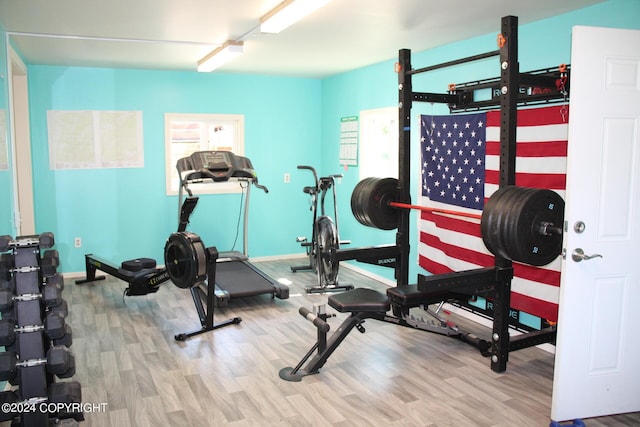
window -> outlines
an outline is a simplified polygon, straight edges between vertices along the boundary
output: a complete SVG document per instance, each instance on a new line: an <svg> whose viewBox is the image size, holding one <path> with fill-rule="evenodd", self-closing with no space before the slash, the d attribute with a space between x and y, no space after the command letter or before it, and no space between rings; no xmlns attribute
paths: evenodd
<svg viewBox="0 0 640 427"><path fill-rule="evenodd" d="M194 152L211 150L220 151L230 151L240 156L244 156L244 115L206 114L184 114L166 113L165 119L166 187L167 195L177 195L179 188L179 179L176 167L177 161L181 158L188 156ZM215 184L198 184L193 190L200 194L208 194L234 192L241 191L237 183L217 183Z"/></svg>
<svg viewBox="0 0 640 427"><path fill-rule="evenodd" d="M392 107L360 111L360 129L359 169L360 179L371 177L398 177L398 107Z"/></svg>

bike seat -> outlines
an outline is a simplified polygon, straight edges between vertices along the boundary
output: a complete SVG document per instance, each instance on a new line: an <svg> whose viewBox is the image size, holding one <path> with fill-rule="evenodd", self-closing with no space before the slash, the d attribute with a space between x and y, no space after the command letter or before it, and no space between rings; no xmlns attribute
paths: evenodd
<svg viewBox="0 0 640 427"><path fill-rule="evenodd" d="M317 190L316 187L306 186L303 188L303 192L307 194L313 195L317 194Z"/></svg>

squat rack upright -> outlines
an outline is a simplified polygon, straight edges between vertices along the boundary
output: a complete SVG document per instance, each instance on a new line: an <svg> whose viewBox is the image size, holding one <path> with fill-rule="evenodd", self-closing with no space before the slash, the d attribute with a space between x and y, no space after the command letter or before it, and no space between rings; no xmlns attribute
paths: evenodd
<svg viewBox="0 0 640 427"><path fill-rule="evenodd" d="M396 201L403 203L410 203L411 160L410 156L411 138L411 111L413 102L445 103L449 105L451 111L474 110L500 106L500 157L499 188L515 185L517 111L518 105L568 101L568 92L557 90L555 73L549 69L520 74L518 59L518 18L514 16L502 17L497 50L414 70L411 64L411 50L401 49L397 66L399 98L399 171ZM533 332L513 338L509 337L509 322L511 282L513 275L512 261L496 254L495 258L493 290L488 294L493 303L493 320L491 352L491 369L496 372L506 371L509 351L555 341L555 330ZM492 57L500 56L500 79L467 83L451 88L447 94L413 92L412 77L417 74ZM396 245L398 252L395 274L398 286L409 284L409 211L401 208L398 212L398 224L396 238ZM499 87L499 96L492 96L490 101L474 101L474 91L489 87ZM552 89L533 96L519 93L522 84L538 88ZM487 285L487 276L480 269L476 275L465 279L479 286Z"/></svg>

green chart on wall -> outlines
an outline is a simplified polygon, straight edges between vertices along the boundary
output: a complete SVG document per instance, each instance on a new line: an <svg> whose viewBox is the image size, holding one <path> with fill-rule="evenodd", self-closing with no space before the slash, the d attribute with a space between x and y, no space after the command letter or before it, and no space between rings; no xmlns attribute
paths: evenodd
<svg viewBox="0 0 640 427"><path fill-rule="evenodd" d="M358 166L358 116L349 116L347 117L342 117L340 121L340 145L339 164L345 167L350 166Z"/></svg>

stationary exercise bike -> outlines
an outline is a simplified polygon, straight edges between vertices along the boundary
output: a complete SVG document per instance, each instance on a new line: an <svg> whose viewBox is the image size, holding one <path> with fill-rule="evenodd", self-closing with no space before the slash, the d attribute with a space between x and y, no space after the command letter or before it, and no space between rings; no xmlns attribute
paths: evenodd
<svg viewBox="0 0 640 427"><path fill-rule="evenodd" d="M353 289L353 285L338 285L338 274L339 264L331 254L340 248L340 244L350 244L349 240L340 240L338 230L338 217L335 184L335 178L342 178L341 173L318 178L316 171L312 166L299 165L298 169L308 170L312 172L315 186L305 186L302 191L310 196L310 208L313 217L311 242L305 237L299 237L295 239L305 248L309 261L308 265L296 266L291 266L291 271L312 270L317 273L318 285L306 287L306 293L317 293ZM334 214L335 221L325 213L325 198L330 189L332 193ZM320 215L318 215L318 203L320 207Z"/></svg>

